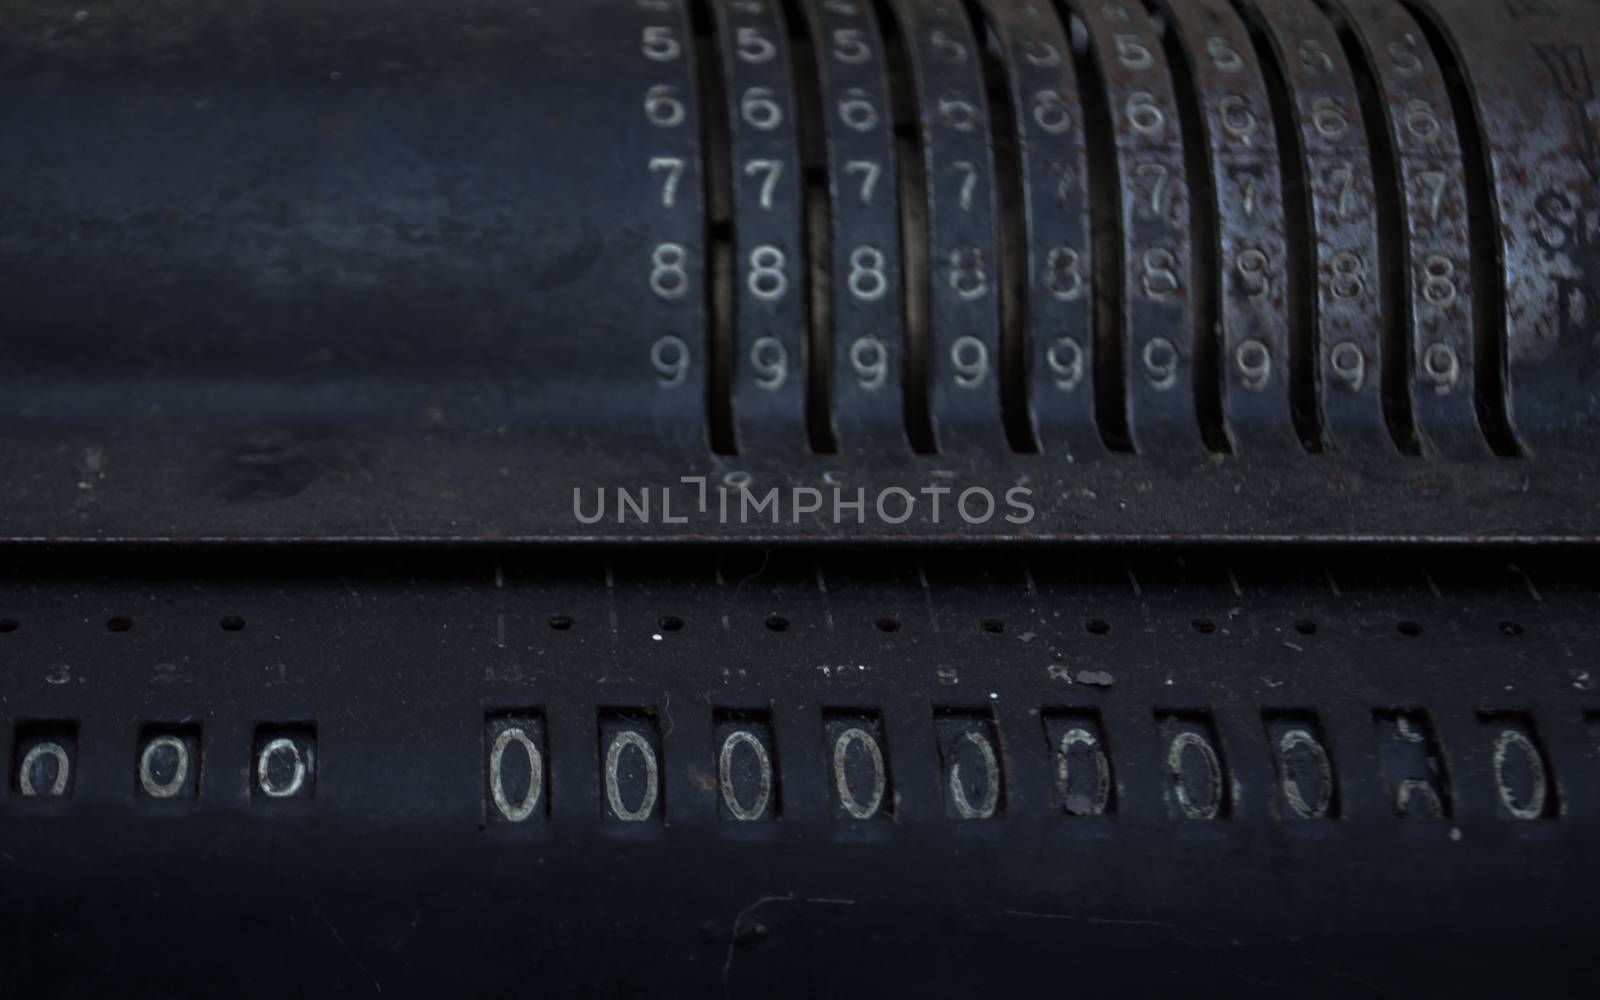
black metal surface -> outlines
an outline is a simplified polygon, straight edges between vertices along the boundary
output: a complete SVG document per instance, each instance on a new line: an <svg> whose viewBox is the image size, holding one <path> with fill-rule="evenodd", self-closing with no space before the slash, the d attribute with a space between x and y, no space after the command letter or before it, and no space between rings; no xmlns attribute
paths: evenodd
<svg viewBox="0 0 1600 1000"><path fill-rule="evenodd" d="M9 994L738 995L1105 993L1591 995L1600 989L1590 911L1600 807L1600 294L1592 268L1600 171L1599 15L1587 0L384 0L0 3L0 980Z"/></svg>
<svg viewBox="0 0 1600 1000"><path fill-rule="evenodd" d="M1589 268L1594 170L1593 6L1576 0L1191 4L797 0L627 0L543 6L432 1L220 6L185 0L151 10L105 0L68 7L9 5L0 16L0 292L7 310L0 383L0 536L14 540L838 539L1600 539L1596 452L1596 294ZM573 515L573 489L672 487L685 475L764 490L926 488L1033 489L1028 523L934 524L927 505L904 523L841 524L807 515L748 523L584 522Z"/></svg>
<svg viewBox="0 0 1600 1000"><path fill-rule="evenodd" d="M1503 267L1474 286L1499 286L1491 300L1499 311L1494 337L1504 337L1505 388L1512 425L1527 448L1544 450L1593 439L1600 399L1595 390L1593 351L1597 327L1592 257L1595 185L1600 157L1595 141L1595 91L1585 37L1597 27L1594 5L1478 4L1456 1L1421 5L1441 19L1456 70L1479 109L1477 125L1492 177L1487 212ZM1535 101L1524 96L1536 91L1545 97Z"/></svg>
<svg viewBox="0 0 1600 1000"><path fill-rule="evenodd" d="M612 993L990 992L1059 982L1144 993L1180 981L1205 993L1346 995L1366 989L1442 996L1586 994L1597 982L1588 911L1600 790L1596 585L1590 566L1532 556L1395 553L1358 560L1310 549L1294 562L1191 553L908 554L902 559L782 552L604 560L578 553L325 558L42 555L10 560L0 592L0 743L9 776L0 795L0 929L12 988L183 994L227 982L231 993L482 994L527 986ZM53 741L72 762L60 796L22 794L20 766L31 748ZM32 759L34 791L54 788L55 758L44 750ZM620 733L635 733L657 762L653 799L639 746ZM868 738L880 749L885 784L875 796ZM539 795L529 799L531 746L539 752ZM754 742L771 770L763 799Z"/></svg>

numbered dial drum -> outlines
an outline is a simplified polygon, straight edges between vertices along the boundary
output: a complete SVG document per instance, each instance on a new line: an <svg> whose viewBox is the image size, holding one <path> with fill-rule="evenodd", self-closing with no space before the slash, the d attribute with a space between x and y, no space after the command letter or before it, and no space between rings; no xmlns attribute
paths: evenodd
<svg viewBox="0 0 1600 1000"><path fill-rule="evenodd" d="M448 3L414 3L399 20L381 0L353 0L311 23L289 8L255 12L174 0L183 38L157 34L131 10L96 11L60 30L26 17L5 25L0 189L10 192L0 258L7 289L7 375L19 420L70 423L90 401L102 426L170 418L189 426L337 426L436 430L697 459L735 469L825 457L830 470L922 461L1121 462L1109 452L1201 468L1219 454L1269 462L1398 463L1590 452L1600 417L1600 299L1594 265L1600 15L1586 2L1309 0L592 0L497 14L465 31ZM306 459L318 471L362 462L359 451ZM174 392L222 378L229 391Z"/></svg>

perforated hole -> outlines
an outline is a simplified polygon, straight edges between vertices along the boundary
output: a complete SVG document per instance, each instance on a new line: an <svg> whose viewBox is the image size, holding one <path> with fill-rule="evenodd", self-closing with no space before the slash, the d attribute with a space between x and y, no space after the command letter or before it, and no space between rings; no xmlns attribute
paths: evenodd
<svg viewBox="0 0 1600 1000"><path fill-rule="evenodd" d="M1085 629L1092 634L1099 635L1107 635L1111 630L1111 626L1109 622L1101 619L1088 619L1084 625Z"/></svg>
<svg viewBox="0 0 1600 1000"><path fill-rule="evenodd" d="M774 614L768 617L766 621L766 627L770 630L776 632L786 632L790 627L789 620L780 615Z"/></svg>
<svg viewBox="0 0 1600 1000"><path fill-rule="evenodd" d="M1000 634L1004 633L1006 626L1003 620L995 619L986 619L981 623L981 627L984 632L991 634Z"/></svg>
<svg viewBox="0 0 1600 1000"><path fill-rule="evenodd" d="M1216 623L1209 619L1195 619L1191 624L1193 629L1196 633L1209 635L1215 632L1217 628Z"/></svg>
<svg viewBox="0 0 1600 1000"><path fill-rule="evenodd" d="M575 620L572 616L564 614L560 614L550 617L548 620L549 627L558 631L564 631L569 630L575 625Z"/></svg>
<svg viewBox="0 0 1600 1000"><path fill-rule="evenodd" d="M243 617L235 615L231 615L221 618L220 625L223 630L231 632L236 632L244 630L246 623Z"/></svg>
<svg viewBox="0 0 1600 1000"><path fill-rule="evenodd" d="M885 633L892 633L896 632L901 628L901 624L897 618L887 616L878 618L875 624L878 630Z"/></svg>
<svg viewBox="0 0 1600 1000"><path fill-rule="evenodd" d="M1510 637L1515 637L1523 635L1525 630L1520 623L1509 621L1503 621L1499 623L1498 628L1503 635Z"/></svg>
<svg viewBox="0 0 1600 1000"><path fill-rule="evenodd" d="M109 631L122 633L130 631L133 627L133 620L125 616L115 616L108 619L106 623L106 627Z"/></svg>
<svg viewBox="0 0 1600 1000"><path fill-rule="evenodd" d="M682 618L670 615L661 617L658 621L658 625L662 631L671 632L675 632L681 630L684 626L684 622Z"/></svg>
<svg viewBox="0 0 1600 1000"><path fill-rule="evenodd" d="M1296 632L1302 635L1308 636L1316 634L1318 630L1318 625L1315 621L1307 619L1301 619L1294 622L1294 628Z"/></svg>
<svg viewBox="0 0 1600 1000"><path fill-rule="evenodd" d="M1397 629L1403 635L1410 637L1417 637L1421 635L1423 631L1423 627L1415 621L1406 620L1397 623Z"/></svg>
<svg viewBox="0 0 1600 1000"><path fill-rule="evenodd" d="M0 633L6 633L15 632L19 627L19 622L15 619L5 618L0 620Z"/></svg>

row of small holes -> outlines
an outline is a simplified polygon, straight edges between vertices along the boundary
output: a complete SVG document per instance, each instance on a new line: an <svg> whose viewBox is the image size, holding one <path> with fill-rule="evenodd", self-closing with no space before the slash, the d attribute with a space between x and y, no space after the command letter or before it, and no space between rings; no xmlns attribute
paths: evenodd
<svg viewBox="0 0 1600 1000"><path fill-rule="evenodd" d="M134 624L133 619L125 616L114 616L106 621L105 625L108 631L120 633L132 631ZM235 632L243 630L246 625L245 618L236 615L224 616L220 621L220 626L223 630ZM4 617L0 622L0 633L11 633L19 630L20 624L18 620Z"/></svg>
<svg viewBox="0 0 1600 1000"><path fill-rule="evenodd" d="M123 616L116 616L107 620L106 627L111 632L127 632L133 630L133 619ZM554 615L548 621L549 627L559 631L571 630L577 622L571 615ZM1110 623L1100 619L1089 619L1084 624L1084 628L1093 635L1107 635L1111 630ZM678 616L664 616L657 622L663 631L675 632L684 629L685 621ZM241 616L229 615L220 620L222 630L234 632L242 631L247 623ZM785 632L791 627L788 618L774 614L766 619L766 628L776 632ZM1417 622L1407 620L1397 623L1397 630L1410 638L1422 635L1423 627ZM1517 622L1503 621L1498 624L1499 631L1510 638L1524 635L1524 627ZM892 633L900 631L901 623L894 617L881 617L874 623L881 632ZM1211 619L1196 619L1191 623L1194 631L1201 634L1214 634L1217 630L1217 624ZM1006 623L998 619L985 619L980 624L981 630L990 634L1004 634ZM1297 620L1293 626L1296 632L1308 636L1318 633L1318 623L1308 620ZM16 632L20 626L16 619L0 619L0 633Z"/></svg>
<svg viewBox="0 0 1600 1000"><path fill-rule="evenodd" d="M1111 625L1102 619L1090 619L1084 622L1084 629L1094 635L1107 635L1111 630ZM902 623L894 617L881 617L874 623L877 629L885 633L899 632ZM1006 630L1006 623L998 619L986 619L980 622L980 630L990 634L1003 634ZM1195 632L1209 635L1219 631L1216 622L1210 619L1196 619L1191 624ZM1407 620L1397 623L1397 631L1409 637L1421 636L1423 629L1419 623ZM1507 637L1523 636L1525 630L1519 623L1504 620L1496 627ZM1303 619L1295 621L1293 628L1301 635L1315 635L1320 629L1315 621ZM775 614L766 619L766 627L772 631L783 632L791 628L788 619ZM660 618L659 624L663 631L678 631L685 627L683 619L674 616ZM550 627L560 630L570 629L575 622L570 616L560 615L550 619Z"/></svg>

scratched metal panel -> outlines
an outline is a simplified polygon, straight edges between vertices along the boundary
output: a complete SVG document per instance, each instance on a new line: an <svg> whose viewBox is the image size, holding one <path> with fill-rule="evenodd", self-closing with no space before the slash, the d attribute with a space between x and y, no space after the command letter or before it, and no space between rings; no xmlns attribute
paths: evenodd
<svg viewBox="0 0 1600 1000"><path fill-rule="evenodd" d="M819 987L946 993L1037 988L1069 970L1078 984L1145 992L1183 975L1215 976L1240 996L1339 975L1428 994L1589 992L1598 980L1588 912L1600 791L1600 702L1593 566L1555 554L1343 553L1308 548L1292 559L1212 552L991 555L909 552L899 561L786 551L602 559L580 553L293 557L10 556L0 584L1 925L13 988L50 981L166 994L231 982L243 992L490 992L539 977L611 991L814 993Z"/></svg>

